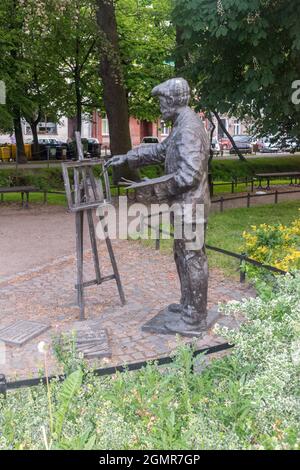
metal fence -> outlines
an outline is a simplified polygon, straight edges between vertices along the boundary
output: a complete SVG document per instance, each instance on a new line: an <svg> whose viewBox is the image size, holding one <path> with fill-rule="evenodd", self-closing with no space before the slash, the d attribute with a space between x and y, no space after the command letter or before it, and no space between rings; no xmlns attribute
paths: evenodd
<svg viewBox="0 0 300 470"><path fill-rule="evenodd" d="M150 364L155 362L159 366L165 366L174 363L174 357L168 356L146 361L116 366L92 370L94 375L100 377L110 376L118 373L122 373L140 370ZM0 395L6 397L8 391L37 386L41 384L45 385L55 379L62 382L67 378L66 374L47 377L43 377L21 380L8 383L4 374L0 374ZM227 343L222 343L222 344L201 349L193 352L193 357L195 358L201 355L210 355L225 351L233 348L234 346ZM192 370L193 372L193 365Z"/></svg>
<svg viewBox="0 0 300 470"><path fill-rule="evenodd" d="M211 201L213 205L214 204L219 204L220 206L220 212L224 212L224 206L227 202L231 201L244 200L246 201L246 207L249 208L251 207L251 199L256 198L267 197L274 196L274 203L278 205L279 199L279 195L300 193L300 190L281 191L275 190L277 191L260 194L255 194L247 193L247 195L232 197L225 198L222 196L218 199Z"/></svg>
<svg viewBox="0 0 300 470"><path fill-rule="evenodd" d="M206 249L217 252L226 256L234 258L239 260L240 262L239 268L240 272L240 282L243 283L246 281L246 277L245 262L259 268L264 269L268 271L282 275L288 274L288 272L284 271L273 266L267 265L249 257L244 253L239 254L222 248L206 244ZM171 236L171 238L175 238L172 232L167 232L162 229L159 225L156 230L155 249L160 251L161 244L161 240L160 235L163 234ZM156 215L160 219L163 214L163 212ZM149 224L145 224L149 229L152 228Z"/></svg>

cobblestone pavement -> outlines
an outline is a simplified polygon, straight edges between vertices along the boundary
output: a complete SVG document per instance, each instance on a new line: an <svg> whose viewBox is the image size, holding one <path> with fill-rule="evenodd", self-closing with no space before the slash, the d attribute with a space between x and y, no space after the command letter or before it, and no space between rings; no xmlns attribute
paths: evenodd
<svg viewBox="0 0 300 470"><path fill-rule="evenodd" d="M91 361L93 366L114 365L135 362L167 355L176 348L178 341L192 341L187 339L178 340L175 336L154 335L141 331L141 326L167 304L178 301L179 286L172 257L155 251L137 242L117 241L113 243L120 270L127 301L126 306L121 308L116 286L113 280L100 285L86 289L86 318L101 320L103 327L108 330L112 356L111 360ZM50 323L53 328L21 347L6 346L6 362L0 365L0 372L6 374L9 378L36 376L39 370L43 368L43 358L38 351L37 346L40 341L45 341L50 344L54 334L70 331L79 314L78 308L75 304L75 257L66 256L35 270L12 277L8 280L0 282L0 324L2 328L21 319L40 321ZM220 273L213 270L210 277L209 298L209 307L233 299L239 299L253 294L247 286L243 286L232 280L224 279ZM203 338L197 340L197 348L219 344L223 342L222 338L217 338L210 330ZM100 251L103 275L111 274L111 268L106 251L101 241ZM93 267L91 251L85 250L85 267L86 279L93 279ZM48 366L51 373L60 371L51 351ZM223 318L222 322L234 326L233 319Z"/></svg>

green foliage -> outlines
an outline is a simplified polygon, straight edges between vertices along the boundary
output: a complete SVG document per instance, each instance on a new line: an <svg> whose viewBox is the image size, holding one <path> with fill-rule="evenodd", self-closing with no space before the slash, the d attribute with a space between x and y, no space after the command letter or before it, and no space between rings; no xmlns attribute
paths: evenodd
<svg viewBox="0 0 300 470"><path fill-rule="evenodd" d="M63 115L73 117L81 113L91 114L94 108L105 114L102 98L103 93L101 80L99 76L99 49L97 45L102 44L104 39L99 33L96 25L95 0L43 0L38 2L31 0L24 2L12 0L2 0L0 7L0 47L1 61L0 80L4 80L7 86L8 98L6 106L0 106L0 129L12 131L12 121L16 107L21 110L21 116L30 121L40 121L43 115L47 114L55 122ZM173 73L173 66L170 60L175 40L175 32L170 20L171 0L140 0L121 0L115 3L120 47L120 62L122 66L131 114L141 119L155 120L159 114L157 101L151 99L151 90L157 83L170 77Z"/></svg>
<svg viewBox="0 0 300 470"><path fill-rule="evenodd" d="M290 225L278 224L271 225L266 223L251 227L251 231L243 232L244 246L243 251L251 258L265 264L273 266L285 272L292 272L300 269L300 219L298 216ZM274 278L274 274L256 267L247 265L247 272L250 277L264 280Z"/></svg>
<svg viewBox="0 0 300 470"><path fill-rule="evenodd" d="M212 175L214 180L230 181L234 178L239 178L252 177L257 173L280 172L299 171L300 163L300 156L289 157L267 157L266 158L262 157L252 158L246 162L235 160L213 160L211 166Z"/></svg>
<svg viewBox="0 0 300 470"><path fill-rule="evenodd" d="M52 52L52 67L57 76L57 83L61 88L62 92L59 97L59 104L61 112L70 117L85 113L91 114L94 109L102 108L102 88L98 70L99 66L98 51L96 45L99 40L95 17L95 6L93 0L74 0L70 1L60 0L44 0L47 18L43 17L48 31L46 48Z"/></svg>
<svg viewBox="0 0 300 470"><path fill-rule="evenodd" d="M275 449L300 449L299 366L300 336L300 274L294 280L289 276L278 279L277 289L266 293L263 298L254 298L240 302L231 302L222 308L224 313L233 317L243 315L247 320L238 331L217 327L216 331L235 346L230 355L207 362L203 357L193 360L191 347L179 347L173 364L162 368L154 363L137 372L130 372L100 379L88 374L83 378L81 370L74 373L62 384L55 380L50 384L51 398L54 405L55 430L51 435L47 422L47 397L45 388L40 387L9 392L6 400L0 399L0 449L41 449L46 446L51 449L177 449ZM196 373L192 372L193 363Z"/></svg>
<svg viewBox="0 0 300 470"><path fill-rule="evenodd" d="M59 406L55 413L55 432L59 440L61 437L64 422L67 416L68 411L75 396L78 392L82 384L83 375L82 371L79 369L67 377L67 378L64 382L58 395L58 400Z"/></svg>
<svg viewBox="0 0 300 470"><path fill-rule="evenodd" d="M174 73L174 66L171 60L175 41L175 30L170 21L171 13L171 0L127 0L120 0L117 4L117 18L120 41L120 48L124 72L126 87L129 93L129 104L130 114L140 119L155 121L160 114L157 100L151 98L151 91L157 84L171 77Z"/></svg>
<svg viewBox="0 0 300 470"><path fill-rule="evenodd" d="M12 186L23 185L34 186L42 190L64 190L64 185L63 180L62 173L60 168L48 168L22 170L17 172L13 169L5 170L0 169L0 186Z"/></svg>
<svg viewBox="0 0 300 470"><path fill-rule="evenodd" d="M53 350L58 362L58 363L62 364L64 373L68 375L74 372L79 368L84 372L86 371L87 367L86 361L85 361L82 353L78 353L76 343L76 335L72 333L73 334L65 334L53 337L52 344Z"/></svg>
<svg viewBox="0 0 300 470"><path fill-rule="evenodd" d="M292 103L292 83L299 79L300 33L298 22L300 7L298 0L280 0L276 1L256 0L174 0L173 20L181 32L178 51L185 64L183 71L194 83L201 100L200 105L204 108L230 114L238 118L250 118L254 120L255 126L254 130L262 134L275 135L279 132L282 136L299 137L300 106Z"/></svg>

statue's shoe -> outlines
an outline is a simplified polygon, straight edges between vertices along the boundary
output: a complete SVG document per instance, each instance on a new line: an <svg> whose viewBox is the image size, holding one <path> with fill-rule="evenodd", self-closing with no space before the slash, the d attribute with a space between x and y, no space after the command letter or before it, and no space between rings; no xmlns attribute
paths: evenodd
<svg viewBox="0 0 300 470"><path fill-rule="evenodd" d="M176 314L181 314L183 311L183 306L184 305L180 304L172 303L174 304L170 304L167 308L168 311Z"/></svg>

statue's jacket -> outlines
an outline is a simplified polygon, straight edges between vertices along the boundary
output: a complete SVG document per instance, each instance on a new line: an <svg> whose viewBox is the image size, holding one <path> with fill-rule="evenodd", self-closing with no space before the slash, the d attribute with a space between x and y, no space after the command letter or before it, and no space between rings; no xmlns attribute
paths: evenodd
<svg viewBox="0 0 300 470"><path fill-rule="evenodd" d="M135 168L148 165L165 163L165 174L174 174L174 176L167 185L166 192L166 196L170 204L178 203L184 209L189 206L192 207L192 211L187 211L188 214L192 214L192 221L195 221L197 204L204 206L204 222L207 222L208 214L210 206L210 197L208 179L209 139L203 123L199 116L189 107L185 107L178 116L170 134L162 143L145 146L141 146L133 150L128 153L128 162L131 168Z"/></svg>

